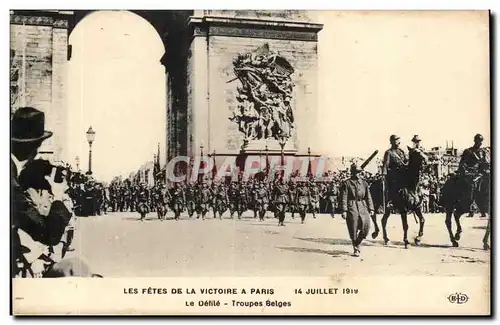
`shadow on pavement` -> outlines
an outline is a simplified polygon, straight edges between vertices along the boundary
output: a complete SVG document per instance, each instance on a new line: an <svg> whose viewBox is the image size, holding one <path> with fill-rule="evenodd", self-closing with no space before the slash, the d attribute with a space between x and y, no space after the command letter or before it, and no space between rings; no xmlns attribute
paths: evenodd
<svg viewBox="0 0 500 325"><path fill-rule="evenodd" d="M285 250L300 253L311 253L324 254L335 257L346 256L348 256L352 254L346 251L336 250L327 250L311 248L297 247L275 247L281 250Z"/></svg>
<svg viewBox="0 0 500 325"><path fill-rule="evenodd" d="M459 261L459 262L476 263L486 264L488 262L477 258L467 256L451 255L449 256L451 257Z"/></svg>
<svg viewBox="0 0 500 325"><path fill-rule="evenodd" d="M352 243L350 239L327 238L306 238L294 237L294 239L324 244L329 245L343 245L352 246ZM363 245L372 246L373 246L377 243L367 241L363 241Z"/></svg>

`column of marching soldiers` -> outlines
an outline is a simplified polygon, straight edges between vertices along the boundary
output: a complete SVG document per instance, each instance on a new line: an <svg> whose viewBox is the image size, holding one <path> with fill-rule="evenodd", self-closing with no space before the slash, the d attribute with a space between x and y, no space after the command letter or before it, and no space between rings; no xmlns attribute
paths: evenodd
<svg viewBox="0 0 500 325"><path fill-rule="evenodd" d="M292 177L287 181L259 179L240 180L229 182L222 180L204 179L195 183L177 182L168 187L164 182L157 182L152 186L148 186L144 183L135 183L128 180L113 182L107 186L92 179L74 179L70 184L70 195L74 203L76 215L100 215L109 212L137 212L139 204L145 206L148 213L164 211L165 213L158 213L160 220L164 220L166 211L172 212L175 221L184 216L204 219L208 216L221 219L227 211L230 218L240 217L248 210L253 210L253 217L262 220L277 209L291 213L292 218L299 214L303 223L307 214L311 212L314 219L317 213L328 213L333 217L338 212L339 206L340 185L348 176L348 172L342 170L337 172L326 172L321 180ZM425 174L423 186L424 213L442 212L442 208L438 203L439 191L446 178L439 179L430 174ZM373 174L365 171L365 179L370 183L380 177L379 173Z"/></svg>

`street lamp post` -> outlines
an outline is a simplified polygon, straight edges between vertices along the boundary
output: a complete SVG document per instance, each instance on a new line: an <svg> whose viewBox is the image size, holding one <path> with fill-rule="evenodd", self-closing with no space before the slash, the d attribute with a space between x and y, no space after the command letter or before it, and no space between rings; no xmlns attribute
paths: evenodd
<svg viewBox="0 0 500 325"><path fill-rule="evenodd" d="M89 158L88 173L91 174L92 174L92 143L94 142L95 138L95 132L92 128L91 125L86 133L86 137L89 144Z"/></svg>
<svg viewBox="0 0 500 325"><path fill-rule="evenodd" d="M80 160L79 156L76 156L75 160L76 162L76 168L78 172L80 171L79 164L80 164Z"/></svg>
<svg viewBox="0 0 500 325"><path fill-rule="evenodd" d="M308 149L308 164L307 177L311 178L312 177L312 173L311 158L311 151L309 146Z"/></svg>

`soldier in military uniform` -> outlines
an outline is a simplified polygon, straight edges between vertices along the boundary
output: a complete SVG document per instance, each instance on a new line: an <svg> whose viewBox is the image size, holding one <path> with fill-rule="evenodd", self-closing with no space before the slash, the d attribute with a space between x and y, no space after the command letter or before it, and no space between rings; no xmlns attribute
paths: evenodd
<svg viewBox="0 0 500 325"><path fill-rule="evenodd" d="M196 208L195 200L196 196L195 190L195 185L191 184L187 184L185 192L186 200L186 206L189 217L190 219L194 215Z"/></svg>
<svg viewBox="0 0 500 325"><path fill-rule="evenodd" d="M325 197L327 204L328 208L326 209L330 211L330 214L333 219L335 217L335 213L337 206L337 201L339 194L339 189L335 183L336 182L329 182L329 183L326 188Z"/></svg>
<svg viewBox="0 0 500 325"><path fill-rule="evenodd" d="M286 207L288 200L288 190L287 186L283 177L281 177L279 181L275 185L273 190L274 206L275 215L278 219L278 226L284 226L285 212Z"/></svg>
<svg viewBox="0 0 500 325"><path fill-rule="evenodd" d="M486 150L482 147L482 143L484 139L481 134L476 134L474 138L474 145L463 152L458 168L457 175L464 178L470 186L472 190L470 194L473 199L475 193L478 189L478 182L481 176L485 173L489 173L490 158Z"/></svg>
<svg viewBox="0 0 500 325"><path fill-rule="evenodd" d="M382 174L385 179L386 189L387 194L385 203L391 202L393 207L399 206L399 190L402 189L405 184L404 174L408 161L407 155L403 150L399 148L400 144L400 138L396 135L391 135L390 138L391 148L386 151L384 155L382 169ZM386 209L385 215L389 216L389 209Z"/></svg>
<svg viewBox="0 0 500 325"><path fill-rule="evenodd" d="M237 201L238 191L238 187L236 182L231 182L229 186L228 193L227 192L229 203L230 218L233 219L233 215L236 211L237 214Z"/></svg>
<svg viewBox="0 0 500 325"><path fill-rule="evenodd" d="M217 211L219 214L219 218L222 219L222 216L227 209L228 205L228 197L226 189L224 185L225 184L220 183L219 184L215 184L213 192L214 196L214 203L213 207L214 217L215 219L217 216Z"/></svg>
<svg viewBox="0 0 500 325"><path fill-rule="evenodd" d="M167 212L167 206L170 201L170 194L167 189L165 184L161 184L158 188L156 206L157 204L156 210L158 214L159 219L162 221L164 220Z"/></svg>
<svg viewBox="0 0 500 325"><path fill-rule="evenodd" d="M351 178L343 183L341 191L342 195L341 208L342 212L342 216L346 221L349 234L354 250L354 256L360 256L360 251L359 246L369 233L370 223L370 217L374 212L374 207L369 189L368 183L358 175L363 171L356 164L352 164L350 168Z"/></svg>
<svg viewBox="0 0 500 325"><path fill-rule="evenodd" d="M248 209L248 203L249 199L247 189L247 184L243 183L239 183L238 188L237 186L237 191L235 199L236 201L236 208L235 206L238 215L238 219L241 219L242 214Z"/></svg>
<svg viewBox="0 0 500 325"><path fill-rule="evenodd" d="M311 181L309 182L310 200L310 209L314 218L316 218L315 214L316 214L317 211L319 214L319 206L320 194L319 189L316 183Z"/></svg>
<svg viewBox="0 0 500 325"><path fill-rule="evenodd" d="M174 213L174 220L178 220L181 214L184 209L185 201L186 203L185 193L180 183L181 182L175 182L173 188L171 189L172 207L171 207Z"/></svg>
<svg viewBox="0 0 500 325"><path fill-rule="evenodd" d="M95 190L93 181L89 181L85 183L84 192L84 215L89 216L94 216L96 213L96 201Z"/></svg>
<svg viewBox="0 0 500 325"><path fill-rule="evenodd" d="M295 201L296 197L296 185L295 183L291 181L288 188L288 208L291 214L291 218L294 219L294 215L296 211L297 213L297 209Z"/></svg>
<svg viewBox="0 0 500 325"><path fill-rule="evenodd" d="M199 183L196 190L196 205L197 219L199 219L201 215L202 216L202 220L205 220L206 214L209 210L209 207L211 199L211 192L209 187L207 183Z"/></svg>
<svg viewBox="0 0 500 325"><path fill-rule="evenodd" d="M137 194L137 203L136 201L137 206L137 210L140 214L141 215L141 219L139 220L143 221L148 213L150 212L150 208L148 204L149 196L149 192L144 183L142 183Z"/></svg>
<svg viewBox="0 0 500 325"><path fill-rule="evenodd" d="M307 210L310 204L310 197L309 188L307 187L305 182L300 182L299 186L297 188L295 202L295 204L300 215L301 219L301 223L303 224L305 220Z"/></svg>
<svg viewBox="0 0 500 325"><path fill-rule="evenodd" d="M261 221L263 221L265 217L265 214L267 210L269 202L268 192L264 183L265 182L259 182L257 186L257 188L254 193L254 198L255 206L254 211L258 214L260 222Z"/></svg>
<svg viewBox="0 0 500 325"><path fill-rule="evenodd" d="M138 191L138 187L136 184L135 186L131 185L130 187L129 196L127 199L129 201L130 211L133 212L136 210L136 206L135 204Z"/></svg>

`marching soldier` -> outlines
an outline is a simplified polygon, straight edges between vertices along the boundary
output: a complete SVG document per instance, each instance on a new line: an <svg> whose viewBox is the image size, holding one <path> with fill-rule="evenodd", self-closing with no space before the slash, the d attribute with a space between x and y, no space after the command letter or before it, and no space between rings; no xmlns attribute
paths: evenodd
<svg viewBox="0 0 500 325"><path fill-rule="evenodd" d="M284 226L285 212L286 206L288 199L288 195L287 190L288 190L283 177L281 177L279 181L275 184L273 193L274 201L274 206L275 216L279 219L278 226Z"/></svg>
<svg viewBox="0 0 500 325"><path fill-rule="evenodd" d="M156 203L157 205L156 210L159 218L162 222L164 220L167 212L167 206L170 201L170 195L166 187L166 184L162 184L159 187L157 195L157 199Z"/></svg>
<svg viewBox="0 0 500 325"><path fill-rule="evenodd" d="M238 215L238 219L241 219L242 214L248 209L248 199L247 184L243 183L240 183L237 190L236 199L236 210Z"/></svg>
<svg viewBox="0 0 500 325"><path fill-rule="evenodd" d="M296 186L294 182L290 182L289 186L288 195L288 208L291 213L291 218L294 219L294 215L297 210L295 199L296 199Z"/></svg>
<svg viewBox="0 0 500 325"><path fill-rule="evenodd" d="M333 219L335 217L335 213L337 206L337 201L339 194L339 190L335 183L334 182L330 182L327 186L325 195L328 206L329 204L330 214Z"/></svg>
<svg viewBox="0 0 500 325"><path fill-rule="evenodd" d="M258 182L257 188L254 193L254 200L255 204L254 211L259 216L259 220L263 222L269 203L268 192L265 186L264 182L260 182L259 184Z"/></svg>
<svg viewBox="0 0 500 325"><path fill-rule="evenodd" d="M254 180L253 179L250 183L249 181L249 193L253 193L253 194L250 201L252 210L253 210L254 216L254 218L257 218L258 213L257 204L256 198L257 198L256 192L257 192L259 188L259 184Z"/></svg>
<svg viewBox="0 0 500 325"><path fill-rule="evenodd" d="M137 211L140 213L141 217L140 221L144 221L144 220L146 216L150 211L150 209L148 203L149 196L149 192L144 183L141 185L137 194L137 203L136 201L137 207Z"/></svg>
<svg viewBox="0 0 500 325"><path fill-rule="evenodd" d="M127 199L130 203L130 211L133 212L136 210L136 204L135 204L138 191L138 186L136 185L131 185L130 188L130 194L128 198Z"/></svg>
<svg viewBox="0 0 500 325"><path fill-rule="evenodd" d="M186 201L184 189L181 186L180 182L175 182L173 187L171 191L172 203L172 207L171 207L174 213L174 216L175 220L178 220L181 214L184 209L184 205Z"/></svg>
<svg viewBox="0 0 500 325"><path fill-rule="evenodd" d="M305 220L307 210L309 206L310 202L310 196L308 187L307 187L305 182L301 181L299 185L296 192L295 204L297 208L301 218L301 224L303 224Z"/></svg>
<svg viewBox="0 0 500 325"><path fill-rule="evenodd" d="M309 182L310 196L310 208L313 215L313 218L316 218L315 213L318 212L319 214L319 206L320 194L319 189L316 183L315 183L311 181Z"/></svg>
<svg viewBox="0 0 500 325"><path fill-rule="evenodd" d="M359 246L366 237L369 231L370 225L370 215L372 215L374 211L374 207L369 189L368 183L360 177L362 169L354 163L350 167L351 178L343 183L341 192L342 196L341 206L342 212L342 216L346 221L349 234L354 250L354 256L358 257L360 254Z"/></svg>
<svg viewBox="0 0 500 325"><path fill-rule="evenodd" d="M238 191L238 187L236 182L231 182L230 186L229 187L228 194L229 204L230 218L233 219L233 214L238 211L237 209Z"/></svg>
<svg viewBox="0 0 500 325"><path fill-rule="evenodd" d="M217 216L217 212L219 212L219 217L222 221L222 216L225 211L227 210L228 202L228 197L227 192L225 186L221 183L214 185L214 204L213 208L214 214L214 218L218 217Z"/></svg>
<svg viewBox="0 0 500 325"><path fill-rule="evenodd" d="M192 218L196 209L195 199L196 195L195 190L195 186L192 184L187 184L186 191L185 190L186 198L186 207L188 212L189 218Z"/></svg>
<svg viewBox="0 0 500 325"><path fill-rule="evenodd" d="M210 189L207 183L200 183L197 185L196 194L196 205L197 219L199 219L201 214L203 220L205 220L206 213L209 211L209 206L211 199L211 194Z"/></svg>

